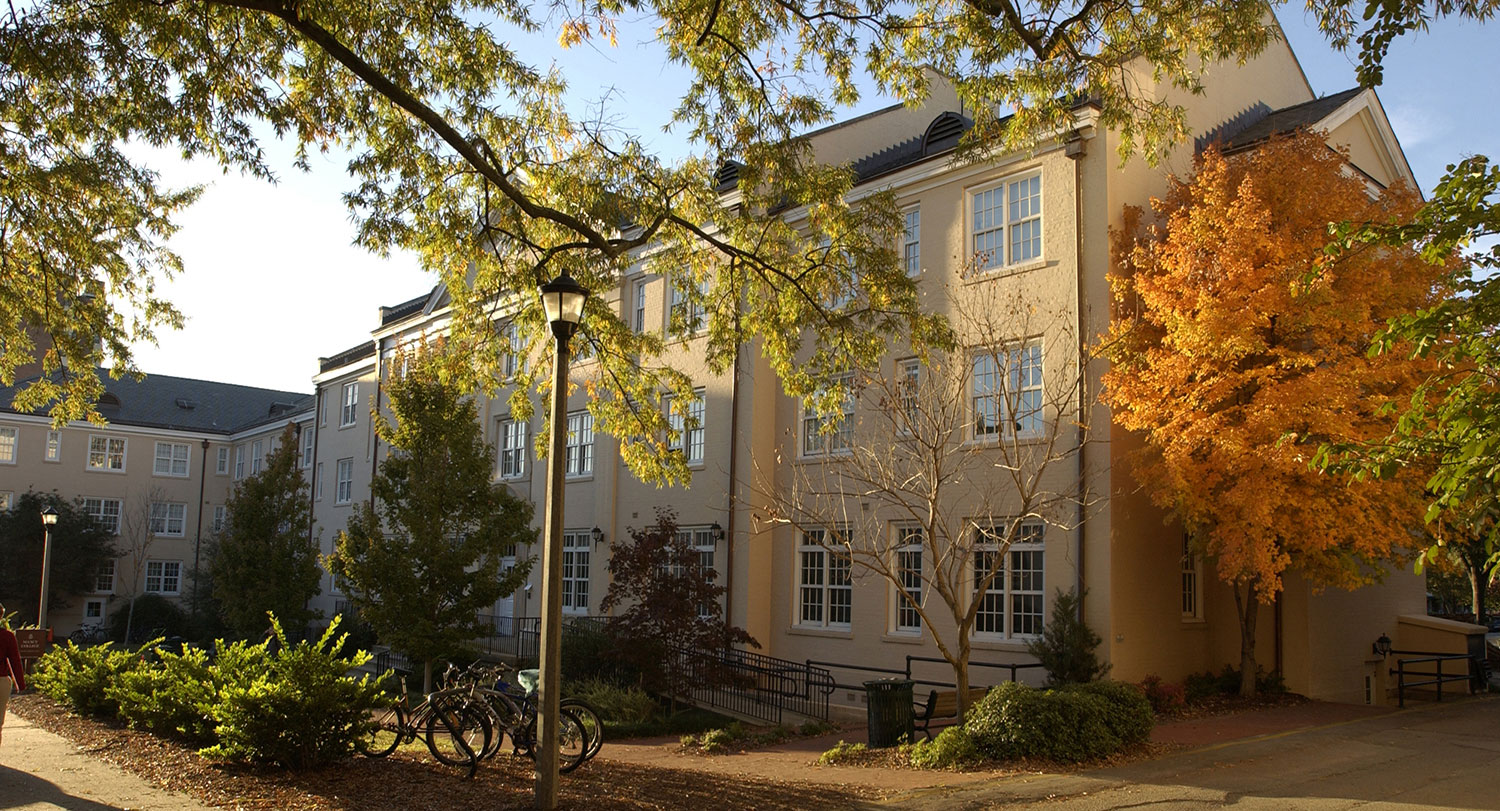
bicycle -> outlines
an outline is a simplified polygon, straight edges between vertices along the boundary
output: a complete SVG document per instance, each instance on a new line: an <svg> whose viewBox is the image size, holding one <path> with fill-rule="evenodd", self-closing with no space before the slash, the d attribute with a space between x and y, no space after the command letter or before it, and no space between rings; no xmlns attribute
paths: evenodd
<svg viewBox="0 0 1500 811"><path fill-rule="evenodd" d="M455 668L450 667L444 677L467 685L484 705L496 723L511 739L513 755L535 756L537 706L535 700L537 670L518 671L519 688L514 688L501 677L510 667L503 665L486 666L477 663L454 677ZM559 720L560 772L570 772L595 755L602 746L602 722L595 709L578 699L565 699L561 702ZM482 753L481 760L491 757L499 750L501 735L496 735L492 746Z"/></svg>
<svg viewBox="0 0 1500 811"><path fill-rule="evenodd" d="M102 624L87 624L81 626L69 635L69 641L78 646L96 644L108 641L108 632Z"/></svg>
<svg viewBox="0 0 1500 811"><path fill-rule="evenodd" d="M481 752L490 748L495 733L489 715L475 708L473 696L462 690L441 690L431 693L417 707L406 710L409 698L403 679L400 700L372 715L370 731L359 741L359 750L368 757L386 757L403 743L411 743L421 736L435 759L442 763L467 769L469 778L475 775Z"/></svg>

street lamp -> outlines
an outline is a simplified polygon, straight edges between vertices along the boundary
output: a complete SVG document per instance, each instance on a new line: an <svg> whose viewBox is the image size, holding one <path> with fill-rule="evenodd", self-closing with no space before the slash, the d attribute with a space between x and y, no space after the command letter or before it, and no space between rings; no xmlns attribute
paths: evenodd
<svg viewBox="0 0 1500 811"><path fill-rule="evenodd" d="M557 806L559 774L559 722L561 639L562 552L566 427L567 375L569 363L569 341L578 329L589 292L564 270L562 275L538 288L555 341L555 352L552 387L551 436L545 497L540 662L539 708L535 787L535 808L552 809Z"/></svg>
<svg viewBox="0 0 1500 811"><path fill-rule="evenodd" d="M58 512L49 505L41 510L41 518L44 528L44 543L38 619L38 627L43 629L47 628L50 578L50 565L52 534L52 527L58 522Z"/></svg>
<svg viewBox="0 0 1500 811"><path fill-rule="evenodd" d="M1392 641L1384 632L1373 644L1372 647L1374 653L1383 657L1389 655L1392 651Z"/></svg>

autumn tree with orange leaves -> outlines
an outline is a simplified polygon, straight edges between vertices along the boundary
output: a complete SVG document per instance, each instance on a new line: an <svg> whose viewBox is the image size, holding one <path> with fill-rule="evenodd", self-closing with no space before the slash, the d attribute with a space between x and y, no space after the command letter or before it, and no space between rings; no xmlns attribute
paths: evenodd
<svg viewBox="0 0 1500 811"><path fill-rule="evenodd" d="M1371 341L1389 317L1435 303L1443 269L1421 260L1412 249L1396 248L1333 255L1324 251L1331 222L1398 222L1410 216L1421 200L1407 187L1380 189L1316 134L1303 133L1227 156L1210 147L1200 157L1190 180L1173 179L1165 199L1153 199L1154 225L1137 209L1127 209L1123 229L1114 234L1112 368L1105 378L1105 398L1122 426L1136 432L1145 445L1132 459L1136 481L1188 531L1194 550L1215 562L1218 577L1233 588L1241 634L1241 695L1255 693L1255 631L1259 606L1273 602L1286 572L1296 569L1316 587L1354 588L1382 578L1393 562L1410 559L1423 516L1422 470L1410 470L1386 480L1348 480L1309 468L1319 443L1385 437L1394 418L1383 406L1406 397L1428 375L1427 363L1401 351L1369 356Z"/></svg>

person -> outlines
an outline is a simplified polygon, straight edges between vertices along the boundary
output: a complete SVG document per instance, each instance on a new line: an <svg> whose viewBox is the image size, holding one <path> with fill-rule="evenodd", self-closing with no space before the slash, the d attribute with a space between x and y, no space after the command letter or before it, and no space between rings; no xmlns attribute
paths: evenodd
<svg viewBox="0 0 1500 811"><path fill-rule="evenodd" d="M2 736L8 700L14 686L17 690L25 690L24 669L20 659L18 643L15 636L8 627L0 623L0 736ZM0 604L0 620L5 616L4 606ZM0 737L2 743L4 737Z"/></svg>

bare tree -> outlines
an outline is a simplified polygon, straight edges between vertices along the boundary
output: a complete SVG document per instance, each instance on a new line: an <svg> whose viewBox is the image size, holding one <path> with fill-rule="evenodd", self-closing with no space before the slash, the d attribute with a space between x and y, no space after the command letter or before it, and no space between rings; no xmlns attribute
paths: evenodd
<svg viewBox="0 0 1500 811"><path fill-rule="evenodd" d="M153 486L147 489L138 491L127 500L122 509L119 534L123 544L123 550L130 562L131 579L128 587L129 601L124 641L128 645L132 637L134 612L136 600L143 588L142 576L146 566L147 557L156 537L153 525L153 505L159 503L165 505L166 497L159 487ZM165 521L165 515L158 520Z"/></svg>
<svg viewBox="0 0 1500 811"><path fill-rule="evenodd" d="M794 466L789 473L758 472L756 488L769 507L771 521L793 526L807 545L819 545L851 579L873 576L889 586L896 595L896 625L929 633L954 673L962 715L968 711L969 664L975 632L1005 632L1004 622L1019 622L1011 633L1039 634L1046 606L1041 571L1023 550L1039 550L1047 528L1076 531L1094 501L1080 454L1088 439L1088 402L1083 380L1088 361L1071 307L1048 314L1019 296L995 292L996 285L982 284L950 294L960 346L907 359L898 358L831 382L824 396L802 412L798 430L804 451L826 455L825 464ZM1023 600L1025 611L1009 610L1007 576L1037 593Z"/></svg>

